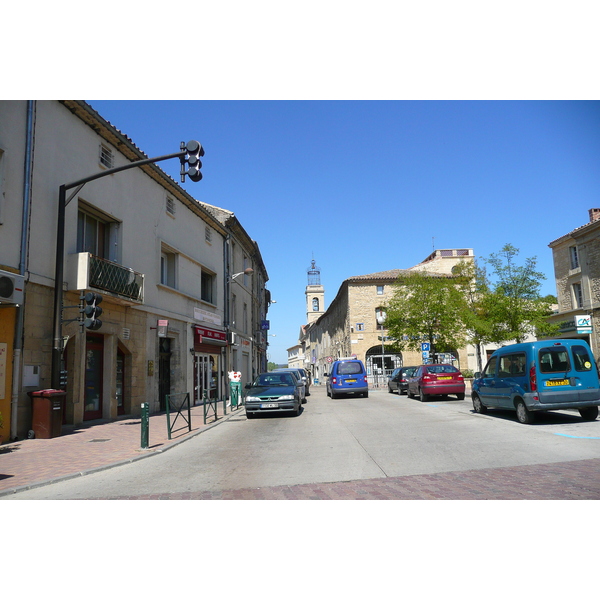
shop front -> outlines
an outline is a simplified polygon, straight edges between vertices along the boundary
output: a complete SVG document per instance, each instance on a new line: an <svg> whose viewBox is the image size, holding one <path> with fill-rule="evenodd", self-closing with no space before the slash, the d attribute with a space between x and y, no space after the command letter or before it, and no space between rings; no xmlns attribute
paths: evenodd
<svg viewBox="0 0 600 600"><path fill-rule="evenodd" d="M203 403L204 393L208 399L221 398L224 392L223 387L223 352L227 342L227 337L224 331L194 325L194 390L193 405L199 405Z"/></svg>

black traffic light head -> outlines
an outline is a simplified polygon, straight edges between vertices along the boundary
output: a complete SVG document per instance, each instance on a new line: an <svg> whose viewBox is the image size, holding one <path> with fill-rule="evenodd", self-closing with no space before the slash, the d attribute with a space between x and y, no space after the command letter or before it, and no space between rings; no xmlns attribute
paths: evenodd
<svg viewBox="0 0 600 600"><path fill-rule="evenodd" d="M98 306L102 301L102 297L99 293L89 292L82 297L86 304L81 310L85 316L83 323L86 328L94 331L100 329L102 325L102 321L98 318L102 313L102 308Z"/></svg>
<svg viewBox="0 0 600 600"><path fill-rule="evenodd" d="M186 145L183 141L181 144L181 150L185 150L186 156L181 156L181 178L182 184L185 180L186 173L192 181L197 182L202 179L202 174L200 171L202 164L199 158L204 156L204 150L201 144L195 140L191 140Z"/></svg>

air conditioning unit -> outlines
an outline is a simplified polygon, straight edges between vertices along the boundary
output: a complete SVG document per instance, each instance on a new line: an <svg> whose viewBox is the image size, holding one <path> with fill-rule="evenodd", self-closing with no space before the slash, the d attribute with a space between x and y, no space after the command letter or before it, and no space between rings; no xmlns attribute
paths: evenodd
<svg viewBox="0 0 600 600"><path fill-rule="evenodd" d="M22 304L24 297L24 276L0 270L0 303L13 304Z"/></svg>
<svg viewBox="0 0 600 600"><path fill-rule="evenodd" d="M238 341L238 335L232 332L228 332L228 340L227 340L229 345L237 345Z"/></svg>

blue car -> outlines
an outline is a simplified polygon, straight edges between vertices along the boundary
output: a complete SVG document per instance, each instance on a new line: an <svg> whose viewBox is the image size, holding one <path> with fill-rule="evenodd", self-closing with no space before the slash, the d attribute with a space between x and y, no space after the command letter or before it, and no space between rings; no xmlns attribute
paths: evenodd
<svg viewBox="0 0 600 600"><path fill-rule="evenodd" d="M520 423L532 423L536 412L576 408L584 420L594 421L597 417L600 400L600 383L598 370L589 346L583 339L559 339L509 345L496 350L490 357L482 373L476 373L472 386L472 401L475 412L484 413L490 408L515 410Z"/></svg>
<svg viewBox="0 0 600 600"><path fill-rule="evenodd" d="M328 378L326 386L327 391L327 395L333 399L342 395L358 395L364 397L368 397L368 383L366 370L361 360L355 359L340 359L332 363L332 367L330 373L324 373Z"/></svg>

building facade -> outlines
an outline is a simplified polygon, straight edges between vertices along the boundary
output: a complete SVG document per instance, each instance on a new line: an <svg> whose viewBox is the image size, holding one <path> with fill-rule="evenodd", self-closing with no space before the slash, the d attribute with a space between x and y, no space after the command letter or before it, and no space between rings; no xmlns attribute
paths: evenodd
<svg viewBox="0 0 600 600"><path fill-rule="evenodd" d="M402 274L417 270L421 270L437 274L451 274L453 268L461 261L474 259L473 249L436 250L421 263L407 270L397 269L349 278L342 283L336 296L322 316L307 325L299 342L303 348L305 365L317 382L323 382L330 363L341 357L356 357L365 363L371 385L387 385L387 378L396 367L422 364L421 352L398 351L385 326L385 308L394 294L394 284ZM467 369L470 354L467 347L456 349L453 354L455 365Z"/></svg>
<svg viewBox="0 0 600 600"><path fill-rule="evenodd" d="M589 222L557 239L549 244L553 254L554 272L557 292L558 312L549 319L560 325L560 333L555 337L585 339L590 345L596 359L600 356L600 208L589 209Z"/></svg>
<svg viewBox="0 0 600 600"><path fill-rule="evenodd" d="M265 359L266 343L260 327L268 311L267 273L257 247L230 212L227 219L216 218L215 208L197 201L154 163L110 174L74 188L67 199L64 217L64 262L61 340L54 336L56 250L58 235L58 189L64 184L148 158L133 142L82 101L0 101L0 111L0 273L13 274L23 288L22 297L0 297L0 346L4 376L0 378L0 409L4 420L3 438L24 438L31 426L31 401L27 392L50 388L53 347L61 347L61 387L67 391L64 423L77 424L96 419L113 419L121 415L139 415L142 402L148 402L152 412L164 410L167 396L190 394L192 403L199 404L205 396L228 396L228 371L233 364L246 381ZM102 294L102 326L94 331L79 324L80 309L86 292ZM237 270L252 269L252 274L235 277ZM165 154L179 151L178 140ZM228 319L235 301L234 318Z"/></svg>

